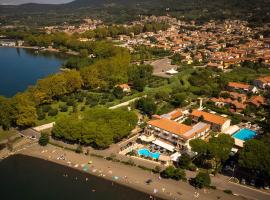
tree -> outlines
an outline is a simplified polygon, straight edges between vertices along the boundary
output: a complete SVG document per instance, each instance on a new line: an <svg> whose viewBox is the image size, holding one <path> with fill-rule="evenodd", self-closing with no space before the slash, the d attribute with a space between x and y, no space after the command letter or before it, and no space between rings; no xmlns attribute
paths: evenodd
<svg viewBox="0 0 270 200"><path fill-rule="evenodd" d="M190 181L191 185L192 185L197 188L198 188L202 189L201 188L210 186L211 182L211 179L208 173L203 172L199 172L196 176L196 177L191 179Z"/></svg>
<svg viewBox="0 0 270 200"><path fill-rule="evenodd" d="M192 151L197 152L199 154L206 154L207 152L207 144L204 140L200 139L195 139L191 140L189 144L191 147Z"/></svg>
<svg viewBox="0 0 270 200"><path fill-rule="evenodd" d="M153 99L146 97L148 98L143 98L139 99L136 103L136 108L140 110L146 114L150 116L154 114L156 112L157 108L157 107Z"/></svg>
<svg viewBox="0 0 270 200"><path fill-rule="evenodd" d="M155 95L155 98L158 100L163 100L165 101L169 99L170 95L172 92L171 88L163 88L159 90L158 90Z"/></svg>
<svg viewBox="0 0 270 200"><path fill-rule="evenodd" d="M138 91L143 91L145 87L148 83L148 82L152 75L153 71L153 67L150 65L133 65L128 68L128 77L129 81L133 83L133 87Z"/></svg>
<svg viewBox="0 0 270 200"><path fill-rule="evenodd" d="M58 113L58 109L52 109L48 112L48 116L56 116Z"/></svg>
<svg viewBox="0 0 270 200"><path fill-rule="evenodd" d="M46 133L42 132L38 142L40 142L38 143L42 146L46 146L49 142L49 135Z"/></svg>
<svg viewBox="0 0 270 200"><path fill-rule="evenodd" d="M64 117L58 120L53 128L52 133L54 137L65 140L75 143L90 145L96 148L102 149L107 147L114 142L117 142L128 135L131 131L136 126L137 122L137 117L135 113L120 109L112 110L105 108L93 108L88 111L80 114L76 113L69 116Z"/></svg>
<svg viewBox="0 0 270 200"><path fill-rule="evenodd" d="M116 87L114 87L113 91L113 95L118 99L122 99L124 97L124 93L122 88L118 86Z"/></svg>
<svg viewBox="0 0 270 200"><path fill-rule="evenodd" d="M234 144L234 139L229 135L225 134L221 134L217 137L213 137L209 139L208 148L208 149L210 156L212 156L215 162L215 170L217 170L219 169L221 164L225 162L229 157L229 155Z"/></svg>
<svg viewBox="0 0 270 200"><path fill-rule="evenodd" d="M269 180L270 176L270 148L268 143L256 139L245 141L244 148L240 151L239 156L239 165L243 168L250 170L253 174L257 175L264 180Z"/></svg>
<svg viewBox="0 0 270 200"><path fill-rule="evenodd" d="M184 93L178 93L174 95L173 94L172 100L172 104L177 107L179 106L183 106L186 105L186 101L187 95Z"/></svg>
<svg viewBox="0 0 270 200"><path fill-rule="evenodd" d="M35 105L30 99L29 94L25 93L18 94L11 100L13 101L16 108L16 112L15 116L16 124L21 127L27 127L34 126L36 123L37 119L37 115Z"/></svg>
<svg viewBox="0 0 270 200"><path fill-rule="evenodd" d="M195 139L190 141L190 145L193 151L197 152L199 154L198 157L201 157L201 161L205 162L209 159L213 161L214 163L214 168L216 171L220 169L222 163L223 164L229 157L229 155L234 144L234 141L232 137L228 135L225 134L221 134L217 137L213 137L209 139L209 142L205 142L204 140L199 139Z"/></svg>
<svg viewBox="0 0 270 200"><path fill-rule="evenodd" d="M187 154L182 154L178 161L178 165L179 167L184 169L188 169L191 163L191 159L189 155Z"/></svg>
<svg viewBox="0 0 270 200"><path fill-rule="evenodd" d="M4 130L8 130L12 125L13 124L15 119L14 117L16 112L15 107L12 103L11 100L5 98L0 96L0 125Z"/></svg>
<svg viewBox="0 0 270 200"><path fill-rule="evenodd" d="M184 170L179 168L175 168L172 166L170 166L168 167L159 174L164 178L171 178L177 180L185 180L186 176L186 175Z"/></svg>

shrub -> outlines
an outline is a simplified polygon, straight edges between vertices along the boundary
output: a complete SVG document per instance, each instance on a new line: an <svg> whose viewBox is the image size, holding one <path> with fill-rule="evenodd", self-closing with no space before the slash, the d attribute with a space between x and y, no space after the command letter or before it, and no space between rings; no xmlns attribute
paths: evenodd
<svg viewBox="0 0 270 200"><path fill-rule="evenodd" d="M226 189L227 190L223 190L223 192L228 194L232 194L234 193L230 190Z"/></svg>
<svg viewBox="0 0 270 200"><path fill-rule="evenodd" d="M85 106L82 106L80 110L80 111L84 111L85 110Z"/></svg>
<svg viewBox="0 0 270 200"><path fill-rule="evenodd" d="M186 179L186 175L184 170L179 168L175 168L172 166L170 166L168 167L160 173L161 177L165 178L169 178L177 180L182 180L180 179L184 180Z"/></svg>
<svg viewBox="0 0 270 200"><path fill-rule="evenodd" d="M76 113L78 111L78 107L75 103L75 105L73 105L73 111L72 109L73 113Z"/></svg>
<svg viewBox="0 0 270 200"><path fill-rule="evenodd" d="M83 102L84 101L84 97L82 96L78 96L77 99L78 102Z"/></svg>
<svg viewBox="0 0 270 200"><path fill-rule="evenodd" d="M83 152L82 147L81 145L78 145L75 151L77 153L82 153Z"/></svg>
<svg viewBox="0 0 270 200"><path fill-rule="evenodd" d="M211 182L211 181L210 177L208 173L200 172L195 176L197 177L190 179L190 184L197 188L201 188L210 186Z"/></svg>
<svg viewBox="0 0 270 200"><path fill-rule="evenodd" d="M49 116L56 116L58 113L58 109L51 109L48 113Z"/></svg>
<svg viewBox="0 0 270 200"><path fill-rule="evenodd" d="M146 171L152 171L152 169L146 167L141 165L138 165L138 167Z"/></svg>
<svg viewBox="0 0 270 200"><path fill-rule="evenodd" d="M46 116L44 112L40 110L37 112L38 118L36 119L41 120L45 119Z"/></svg>
<svg viewBox="0 0 270 200"><path fill-rule="evenodd" d="M215 190L217 189L216 186L211 185L211 186L208 187L212 189Z"/></svg>
<svg viewBox="0 0 270 200"><path fill-rule="evenodd" d="M67 112L68 110L68 106L66 105L62 105L58 108L60 108L60 112Z"/></svg>
<svg viewBox="0 0 270 200"><path fill-rule="evenodd" d="M49 112L51 110L51 106L49 105L43 105L42 107L42 111L45 113Z"/></svg>
<svg viewBox="0 0 270 200"><path fill-rule="evenodd" d="M64 102L67 102L68 100L68 96L64 95L65 96L60 97L60 100Z"/></svg>
<svg viewBox="0 0 270 200"><path fill-rule="evenodd" d="M67 101L67 105L70 106L74 106L76 103L77 102L73 99L68 99Z"/></svg>
<svg viewBox="0 0 270 200"><path fill-rule="evenodd" d="M46 146L49 142L49 135L46 133L42 132L38 142L41 146Z"/></svg>
<svg viewBox="0 0 270 200"><path fill-rule="evenodd" d="M160 173L161 171L161 167L160 166L156 166L152 171L155 173Z"/></svg>

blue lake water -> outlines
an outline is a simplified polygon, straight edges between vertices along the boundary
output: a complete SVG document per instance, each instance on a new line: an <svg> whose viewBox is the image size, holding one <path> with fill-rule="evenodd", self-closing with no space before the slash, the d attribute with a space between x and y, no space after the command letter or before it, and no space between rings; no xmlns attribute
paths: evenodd
<svg viewBox="0 0 270 200"><path fill-rule="evenodd" d="M47 53L36 53L32 50L27 49L5 48L0 48L0 95L10 97L14 95L18 92L24 91L29 86L35 84L38 79L43 78L51 74L58 72L64 60L63 56L55 54Z"/></svg>
<svg viewBox="0 0 270 200"><path fill-rule="evenodd" d="M112 182L80 171L42 160L30 157L20 155L16 155L0 161L0 174L1 180L0 185L1 199L4 200L149 200L149 195L129 188ZM68 175L68 177L63 177L64 173ZM89 181L85 181L87 177Z"/></svg>

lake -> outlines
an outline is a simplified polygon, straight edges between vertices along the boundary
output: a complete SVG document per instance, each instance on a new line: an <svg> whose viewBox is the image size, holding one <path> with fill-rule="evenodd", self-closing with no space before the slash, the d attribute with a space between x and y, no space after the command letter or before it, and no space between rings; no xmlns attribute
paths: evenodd
<svg viewBox="0 0 270 200"><path fill-rule="evenodd" d="M112 182L107 180L90 175L64 166L39 159L21 155L14 155L0 162L0 175L1 179L0 184L0 191L1 199L16 200L20 199L25 200L31 199L46 200L81 200L85 199L100 200L105 200L109 199L114 200L145 200L149 199L149 195L115 183L112 186ZM63 174L68 174L68 177L64 177ZM85 180L87 176L88 181Z"/></svg>
<svg viewBox="0 0 270 200"><path fill-rule="evenodd" d="M27 89L28 86L35 84L38 79L43 78L51 74L58 72L61 66L64 61L64 56L59 54L45 52L43 53L37 53L33 50L28 49L8 48L2 48L1 46L0 51L0 95L10 97L14 95L18 92L21 92Z"/></svg>

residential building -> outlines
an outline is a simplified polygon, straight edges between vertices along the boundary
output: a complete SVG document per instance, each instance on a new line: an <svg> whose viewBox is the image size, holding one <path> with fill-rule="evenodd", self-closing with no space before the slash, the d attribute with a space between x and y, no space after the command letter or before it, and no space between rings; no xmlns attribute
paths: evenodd
<svg viewBox="0 0 270 200"><path fill-rule="evenodd" d="M129 85L127 84L121 84L116 86L120 87L123 91L123 92L127 92L127 93L131 91L131 89Z"/></svg>
<svg viewBox="0 0 270 200"><path fill-rule="evenodd" d="M193 110L191 114L192 119L197 122L201 121L204 122L205 122L211 125L211 129L215 131L222 132L223 132L230 126L231 120L225 117L224 117L214 114L199 110Z"/></svg>
<svg viewBox="0 0 270 200"><path fill-rule="evenodd" d="M164 118L160 119L157 119L149 121L145 129L145 134L148 135L153 135L160 140L169 143L174 146L178 149L185 148L190 148L189 145L189 141L193 139L206 136L210 129L210 125L205 123L201 122L198 123L193 126L189 126L184 124L181 124L171 120Z"/></svg>
<svg viewBox="0 0 270 200"><path fill-rule="evenodd" d="M267 89L265 88L270 87L270 76L264 76L266 77L261 77L255 80L254 81L254 85L261 89Z"/></svg>
<svg viewBox="0 0 270 200"><path fill-rule="evenodd" d="M229 82L227 86L229 90L244 92L248 92L257 93L258 91L257 87L249 85L249 84L237 82Z"/></svg>
<svg viewBox="0 0 270 200"><path fill-rule="evenodd" d="M266 104L266 101L264 97L262 96L253 96L249 101L249 103L257 107L259 107Z"/></svg>

